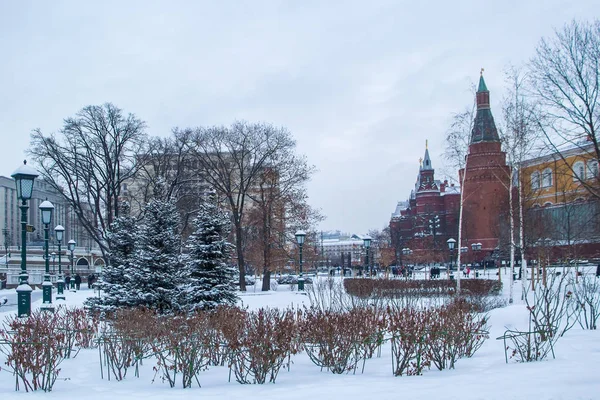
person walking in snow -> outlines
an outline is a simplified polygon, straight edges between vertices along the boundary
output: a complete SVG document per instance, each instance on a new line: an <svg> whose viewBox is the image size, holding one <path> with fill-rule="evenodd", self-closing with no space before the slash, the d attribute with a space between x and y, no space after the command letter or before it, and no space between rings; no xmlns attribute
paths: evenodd
<svg viewBox="0 0 600 400"><path fill-rule="evenodd" d="M74 278L76 287L76 290L80 290L81 280L81 276L78 274L76 274Z"/></svg>

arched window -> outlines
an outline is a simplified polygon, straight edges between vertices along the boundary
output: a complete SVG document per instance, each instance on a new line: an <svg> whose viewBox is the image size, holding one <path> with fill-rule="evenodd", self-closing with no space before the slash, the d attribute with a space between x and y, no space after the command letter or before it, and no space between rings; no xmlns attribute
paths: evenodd
<svg viewBox="0 0 600 400"><path fill-rule="evenodd" d="M531 188L534 189L539 189L540 185L540 173L537 171L536 171L531 174Z"/></svg>
<svg viewBox="0 0 600 400"><path fill-rule="evenodd" d="M573 180L576 181L580 181L585 179L585 167L583 162L582 161L578 161L574 163L573 168Z"/></svg>
<svg viewBox="0 0 600 400"><path fill-rule="evenodd" d="M542 179L542 187L551 187L553 183L552 182L552 170L549 168L547 168L542 171L541 181Z"/></svg>
<svg viewBox="0 0 600 400"><path fill-rule="evenodd" d="M546 202L545 204L544 202L544 207L552 206L552 203L550 202Z"/></svg>
<svg viewBox="0 0 600 400"><path fill-rule="evenodd" d="M587 179L596 179L598 176L598 161L596 160L589 160L587 163Z"/></svg>

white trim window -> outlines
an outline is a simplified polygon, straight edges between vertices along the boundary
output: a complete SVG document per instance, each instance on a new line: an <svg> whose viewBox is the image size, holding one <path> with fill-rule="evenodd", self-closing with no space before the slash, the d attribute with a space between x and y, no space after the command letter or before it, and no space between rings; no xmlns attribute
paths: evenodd
<svg viewBox="0 0 600 400"><path fill-rule="evenodd" d="M585 166L583 162L582 161L578 161L573 164L573 179L576 183L585 179Z"/></svg>
<svg viewBox="0 0 600 400"><path fill-rule="evenodd" d="M596 160L588 160L587 163L587 179L594 179L598 177L598 161Z"/></svg>
<svg viewBox="0 0 600 400"><path fill-rule="evenodd" d="M541 178L542 187L551 187L553 183L552 178L553 180L552 171L550 168L547 168L542 171Z"/></svg>
<svg viewBox="0 0 600 400"><path fill-rule="evenodd" d="M540 187L540 174L538 171L534 171L531 175L531 188L534 189L539 189Z"/></svg>

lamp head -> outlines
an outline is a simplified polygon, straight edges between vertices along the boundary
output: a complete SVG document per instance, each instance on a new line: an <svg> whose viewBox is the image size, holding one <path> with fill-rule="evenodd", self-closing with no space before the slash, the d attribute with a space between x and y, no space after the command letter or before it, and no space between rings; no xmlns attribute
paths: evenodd
<svg viewBox="0 0 600 400"><path fill-rule="evenodd" d="M70 241L69 239L68 246L68 250L70 251L74 251L76 245L76 241L72 239Z"/></svg>
<svg viewBox="0 0 600 400"><path fill-rule="evenodd" d="M11 176L15 180L17 193L17 198L24 201L31 199L33 190L33 185L34 181L39 175L37 171L31 167L26 165L26 160L24 160L24 164L17 169Z"/></svg>
<svg viewBox="0 0 600 400"><path fill-rule="evenodd" d="M447 240L447 243L449 250L453 250L454 249L456 244L456 240L452 238L451 238Z"/></svg>
<svg viewBox="0 0 600 400"><path fill-rule="evenodd" d="M365 248L369 249L371 244L372 238L370 236L367 236L363 237L363 240Z"/></svg>
<svg viewBox="0 0 600 400"><path fill-rule="evenodd" d="M300 246L304 244L305 238L306 236L306 232L302 230L300 230L296 232L295 235L297 242Z"/></svg>
<svg viewBox="0 0 600 400"><path fill-rule="evenodd" d="M56 238L59 242L62 242L65 229L62 225L57 225L54 230L55 230Z"/></svg>
<svg viewBox="0 0 600 400"><path fill-rule="evenodd" d="M50 201L46 200L39 205L40 212L41 210L42 223L46 225L50 224L51 220L52 220L53 212L55 207L54 206Z"/></svg>

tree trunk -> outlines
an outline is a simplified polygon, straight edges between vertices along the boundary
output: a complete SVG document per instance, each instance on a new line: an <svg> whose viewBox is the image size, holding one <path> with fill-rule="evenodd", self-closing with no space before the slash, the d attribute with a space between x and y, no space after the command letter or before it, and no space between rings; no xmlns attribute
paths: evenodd
<svg viewBox="0 0 600 400"><path fill-rule="evenodd" d="M242 231L242 225L238 218L234 218L235 229L236 233L236 251L238 259L239 279L239 286L241 291L246 291L245 276L245 268L243 248Z"/></svg>
<svg viewBox="0 0 600 400"><path fill-rule="evenodd" d="M515 234L514 219L513 200L513 196L512 185L514 173L514 168L512 165L511 168L509 178L509 185L508 189L509 195L509 207L510 229L510 265L511 265L509 277L509 304L513 303L514 282L515 258Z"/></svg>

